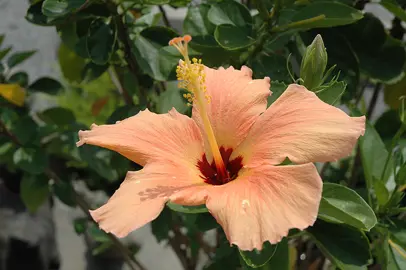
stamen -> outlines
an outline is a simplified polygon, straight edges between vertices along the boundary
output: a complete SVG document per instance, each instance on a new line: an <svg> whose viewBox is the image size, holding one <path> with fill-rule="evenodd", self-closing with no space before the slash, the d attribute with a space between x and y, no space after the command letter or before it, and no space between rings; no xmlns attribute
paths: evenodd
<svg viewBox="0 0 406 270"><path fill-rule="evenodd" d="M200 113L206 133L207 137L217 169L217 171L221 176L222 179L228 179L229 177L219 150L219 147L215 138L213 130L208 117L206 106L212 98L208 95L205 83L206 77L203 64L201 59L194 58L190 61L188 53L188 44L191 40L191 36L187 35L185 36L172 39L169 43L169 45L174 46L180 52L184 59L185 60L180 60L176 70L177 78L179 82L178 84L179 88L183 88L189 91L189 93L183 96L189 101L188 105L194 103L197 107Z"/></svg>

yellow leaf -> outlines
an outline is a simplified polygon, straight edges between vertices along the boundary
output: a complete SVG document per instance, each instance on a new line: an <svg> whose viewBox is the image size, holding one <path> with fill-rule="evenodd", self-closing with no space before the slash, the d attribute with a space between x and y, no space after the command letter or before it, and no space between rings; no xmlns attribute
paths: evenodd
<svg viewBox="0 0 406 270"><path fill-rule="evenodd" d="M0 84L0 96L1 96L10 102L20 107L24 105L24 104L26 93L24 88L17 84Z"/></svg>

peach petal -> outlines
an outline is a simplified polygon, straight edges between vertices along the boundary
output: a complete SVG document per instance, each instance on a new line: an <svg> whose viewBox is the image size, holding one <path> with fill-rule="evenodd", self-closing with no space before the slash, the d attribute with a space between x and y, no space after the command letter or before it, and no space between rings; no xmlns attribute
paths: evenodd
<svg viewBox="0 0 406 270"><path fill-rule="evenodd" d="M239 178L225 185L213 187L210 191L206 204L209 210L223 228L230 243L236 245L243 250L261 249L265 241L275 244L288 234L289 229L296 228L303 230L314 223L317 217L322 188L322 182L313 163L299 165L287 166L279 166L265 165L245 170Z"/></svg>
<svg viewBox="0 0 406 270"><path fill-rule="evenodd" d="M219 147L234 148L246 137L248 131L259 115L266 110L267 102L268 97L271 93L269 89L271 80L267 77L259 80L252 80L252 70L244 66L239 70L235 70L232 66L226 69L222 68L217 70L205 67L207 93L210 97L210 101L207 105L207 112ZM197 107L193 106L193 118L204 133L202 121ZM205 152L210 154L210 151Z"/></svg>
<svg viewBox="0 0 406 270"><path fill-rule="evenodd" d="M365 130L365 116L359 117L350 117L342 111L321 101L314 93L299 85L292 84L288 88L276 102L269 107L265 113L261 115L252 127L243 143L232 153L231 159L240 155L244 157L244 165L249 166L257 166L263 163L276 165L284 161L287 156L292 161L299 164L311 162L324 162L337 160L350 154L359 136L363 135Z"/></svg>
<svg viewBox="0 0 406 270"><path fill-rule="evenodd" d="M180 114L173 108L168 114L156 114L146 110L141 112L136 115L112 125L92 125L91 130L87 131L80 131L79 134L80 141L76 144L79 146L86 143L99 146L113 150L123 155L129 159L141 165L145 165L149 161L155 160L160 158L182 162L196 164L198 158L200 158L203 152L203 140L199 129L192 119L184 115Z"/></svg>
<svg viewBox="0 0 406 270"><path fill-rule="evenodd" d="M193 190L207 185L201 180L193 167L188 168L168 163L169 164L157 163L146 165L142 170L135 172L129 172L120 187L108 201L106 204L95 210L90 212L95 221L99 223L100 228L107 232L112 233L118 237L126 237L130 232L139 228L158 217L166 202L173 197L178 200L182 198L179 194L188 189L193 192L185 192L184 195L195 194L190 198L184 198L183 202L189 202L189 205L195 205L204 204L207 196L203 192L199 198Z"/></svg>

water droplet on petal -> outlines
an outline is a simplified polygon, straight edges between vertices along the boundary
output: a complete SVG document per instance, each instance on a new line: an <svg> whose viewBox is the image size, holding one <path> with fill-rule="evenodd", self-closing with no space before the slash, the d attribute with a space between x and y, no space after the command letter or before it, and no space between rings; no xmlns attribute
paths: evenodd
<svg viewBox="0 0 406 270"><path fill-rule="evenodd" d="M142 181L138 180L134 182L136 183L137 184L138 184Z"/></svg>
<svg viewBox="0 0 406 270"><path fill-rule="evenodd" d="M172 179L176 179L176 176L172 176Z"/></svg>
<svg viewBox="0 0 406 270"><path fill-rule="evenodd" d="M242 201L242 205L243 209L245 209L250 206L250 204L249 200L245 199Z"/></svg>

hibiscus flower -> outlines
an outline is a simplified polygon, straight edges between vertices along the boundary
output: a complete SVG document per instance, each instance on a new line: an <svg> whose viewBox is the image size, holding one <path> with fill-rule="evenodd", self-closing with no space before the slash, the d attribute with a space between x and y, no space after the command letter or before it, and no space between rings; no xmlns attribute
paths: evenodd
<svg viewBox="0 0 406 270"><path fill-rule="evenodd" d="M138 171L128 173L123 183L106 204L90 213L102 229L123 238L134 230L155 219L163 209L167 202L189 206L205 204L209 211L222 227L230 243L236 245L242 250L262 249L264 242L276 243L286 236L290 228L305 229L316 221L322 190L322 181L313 162L333 161L350 154L359 136L365 133L365 117L350 117L342 111L321 101L314 93L299 85L293 84L267 109L267 99L270 94L270 78L252 80L252 72L247 66L237 70L232 67L215 69L208 68L196 59L189 60L187 46L191 37L175 38L170 43L180 51L184 58L176 68L181 87L190 91L185 97L193 107L192 118L179 113L174 109L165 114L156 114L147 110L113 125L93 125L89 131L80 131L78 146L86 143L114 150L144 167ZM293 165L280 165L287 157Z"/></svg>

